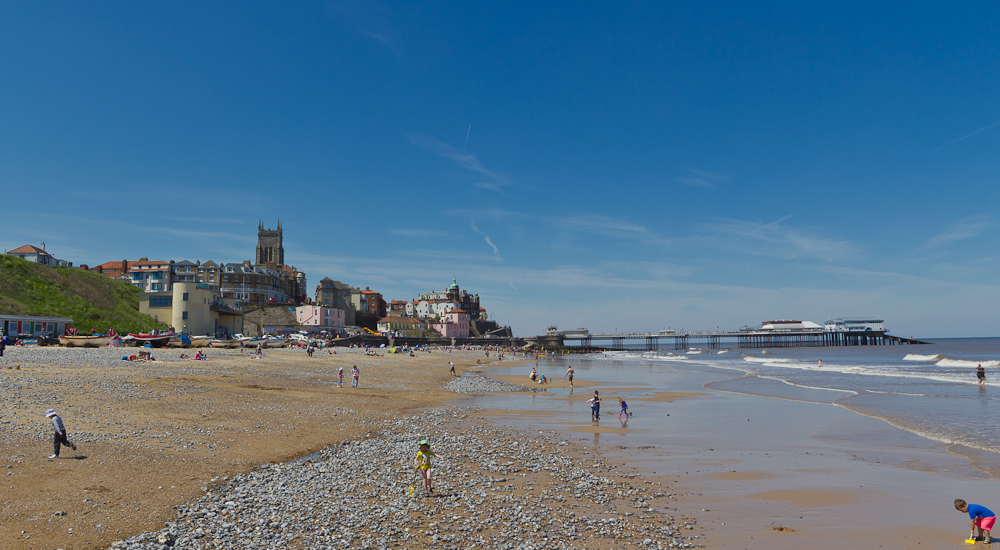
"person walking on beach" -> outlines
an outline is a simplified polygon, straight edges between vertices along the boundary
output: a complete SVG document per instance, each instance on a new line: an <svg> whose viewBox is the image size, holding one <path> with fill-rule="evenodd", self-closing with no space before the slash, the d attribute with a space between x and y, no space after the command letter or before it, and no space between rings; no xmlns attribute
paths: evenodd
<svg viewBox="0 0 1000 550"><path fill-rule="evenodd" d="M982 538L985 544L991 544L991 531L996 519L995 514L987 508L981 505L973 504L968 504L964 499L956 499L953 504L957 510L964 513L968 513L970 517L970 539L976 539L976 531L978 527L979 537Z"/></svg>
<svg viewBox="0 0 1000 550"><path fill-rule="evenodd" d="M359 384L359 370L357 366L358 365L354 365L352 369L353 380L352 381L352 387L357 388Z"/></svg>
<svg viewBox="0 0 1000 550"><path fill-rule="evenodd" d="M574 371L572 367L573 366L568 366L568 368L566 374L568 380L570 385L571 389L574 387L573 382Z"/></svg>
<svg viewBox="0 0 1000 550"><path fill-rule="evenodd" d="M979 385L986 385L985 371L984 367L980 364L978 364L976 371L977 376Z"/></svg>
<svg viewBox="0 0 1000 550"><path fill-rule="evenodd" d="M338 370L338 387L342 387L343 371L343 366L340 366Z"/></svg>
<svg viewBox="0 0 1000 550"><path fill-rule="evenodd" d="M77 449L76 445L72 443L68 440L66 430L61 418L53 409L48 409L45 413L46 418L50 418L54 432L53 442L54 452L48 459L55 459L59 458L60 450L60 446L63 445L70 447L75 451Z"/></svg>
<svg viewBox="0 0 1000 550"><path fill-rule="evenodd" d="M450 372L454 377L456 374L455 367L454 363L450 361L449 363L450 365Z"/></svg>
<svg viewBox="0 0 1000 550"><path fill-rule="evenodd" d="M0 331L0 357L3 357L3 353L5 349L6 345L6 338L4 335L3 331Z"/></svg>
<svg viewBox="0 0 1000 550"><path fill-rule="evenodd" d="M420 469L423 480L425 493L427 495L433 492L432 479L432 458L441 456L431 451L427 439L419 441L419 450L414 461L414 469Z"/></svg>
<svg viewBox="0 0 1000 550"><path fill-rule="evenodd" d="M532 370L529 376L530 379L533 384L536 381L537 377L537 372L536 368L532 368Z"/></svg>

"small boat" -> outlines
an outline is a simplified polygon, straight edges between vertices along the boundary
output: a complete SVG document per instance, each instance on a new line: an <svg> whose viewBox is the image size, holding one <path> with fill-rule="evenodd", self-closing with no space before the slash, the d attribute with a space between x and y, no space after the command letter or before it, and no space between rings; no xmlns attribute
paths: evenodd
<svg viewBox="0 0 1000 550"><path fill-rule="evenodd" d="M141 333L137 334L129 333L128 336L132 345L139 346L143 346L148 343L155 348L165 347L173 335L171 334L155 334Z"/></svg>
<svg viewBox="0 0 1000 550"><path fill-rule="evenodd" d="M235 348L239 347L240 341L238 340L226 340L216 339L211 341L211 347L216 348Z"/></svg>
<svg viewBox="0 0 1000 550"><path fill-rule="evenodd" d="M290 339L268 339L264 347L270 349L279 348L283 348L288 347L290 343Z"/></svg>
<svg viewBox="0 0 1000 550"><path fill-rule="evenodd" d="M59 336L59 343L64 346L71 347L101 347L106 345L112 341L115 337L106 335L93 335L89 336Z"/></svg>
<svg viewBox="0 0 1000 550"><path fill-rule="evenodd" d="M187 336L183 335L175 335L170 338L167 344L167 347L172 348L186 348L190 347L192 342Z"/></svg>
<svg viewBox="0 0 1000 550"><path fill-rule="evenodd" d="M212 338L208 336L191 336L190 338L191 342L190 347L196 348L209 346L212 342Z"/></svg>

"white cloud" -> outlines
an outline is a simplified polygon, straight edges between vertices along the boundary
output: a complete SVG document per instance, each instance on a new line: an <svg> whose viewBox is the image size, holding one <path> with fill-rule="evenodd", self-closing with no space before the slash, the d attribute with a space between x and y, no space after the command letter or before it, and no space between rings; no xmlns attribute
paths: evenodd
<svg viewBox="0 0 1000 550"><path fill-rule="evenodd" d="M829 238L818 234L813 230L783 226L782 223L792 216L786 216L776 221L767 223L728 219L706 224L701 227L705 234L692 239L700 244L724 250L787 259L807 257L830 261L846 259L856 256L861 250L848 241Z"/></svg>
<svg viewBox="0 0 1000 550"><path fill-rule="evenodd" d="M978 236L982 234L996 225L993 220L984 215L977 215L954 222L948 225L945 230L929 239L923 246L928 249L935 249L945 247L958 241Z"/></svg>

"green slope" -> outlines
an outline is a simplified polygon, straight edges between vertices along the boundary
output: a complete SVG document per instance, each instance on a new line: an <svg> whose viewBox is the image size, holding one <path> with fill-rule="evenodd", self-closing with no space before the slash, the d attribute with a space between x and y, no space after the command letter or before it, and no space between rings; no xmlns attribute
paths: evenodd
<svg viewBox="0 0 1000 550"><path fill-rule="evenodd" d="M6 255L0 255L0 315L54 316L72 318L75 326L83 333L89 333L91 327L102 333L112 328L121 333L147 331L151 329L164 329L168 327L139 312L139 289L123 282L111 279L103 275L75 268L52 267L40 265Z"/></svg>

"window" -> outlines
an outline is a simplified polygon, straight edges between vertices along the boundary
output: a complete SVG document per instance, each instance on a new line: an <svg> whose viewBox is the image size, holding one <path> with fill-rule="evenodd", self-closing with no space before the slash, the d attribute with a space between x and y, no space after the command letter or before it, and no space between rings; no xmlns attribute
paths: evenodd
<svg viewBox="0 0 1000 550"><path fill-rule="evenodd" d="M202 275L198 275L198 282L200 283L204 282L204 276Z"/></svg>
<svg viewBox="0 0 1000 550"><path fill-rule="evenodd" d="M156 290L160 290L160 284L158 283L151 283L151 290L156 291Z"/></svg>
<svg viewBox="0 0 1000 550"><path fill-rule="evenodd" d="M229 276L227 275L226 274L223 278L223 281L227 281L229 280Z"/></svg>
<svg viewBox="0 0 1000 550"><path fill-rule="evenodd" d="M188 313L187 311L183 311L182 314L182 319L186 320L187 318L188 320Z"/></svg>
<svg viewBox="0 0 1000 550"><path fill-rule="evenodd" d="M149 301L149 307L153 308L168 307L172 307L172 296L150 296Z"/></svg>
<svg viewBox="0 0 1000 550"><path fill-rule="evenodd" d="M160 280L161 278L161 273L159 272L153 272L155 273L151 273L151 278L155 280Z"/></svg>
<svg viewBox="0 0 1000 550"><path fill-rule="evenodd" d="M189 298L189 294L187 293L183 293L182 298L183 301L187 301ZM185 319L186 317L186 311L185 313Z"/></svg>

